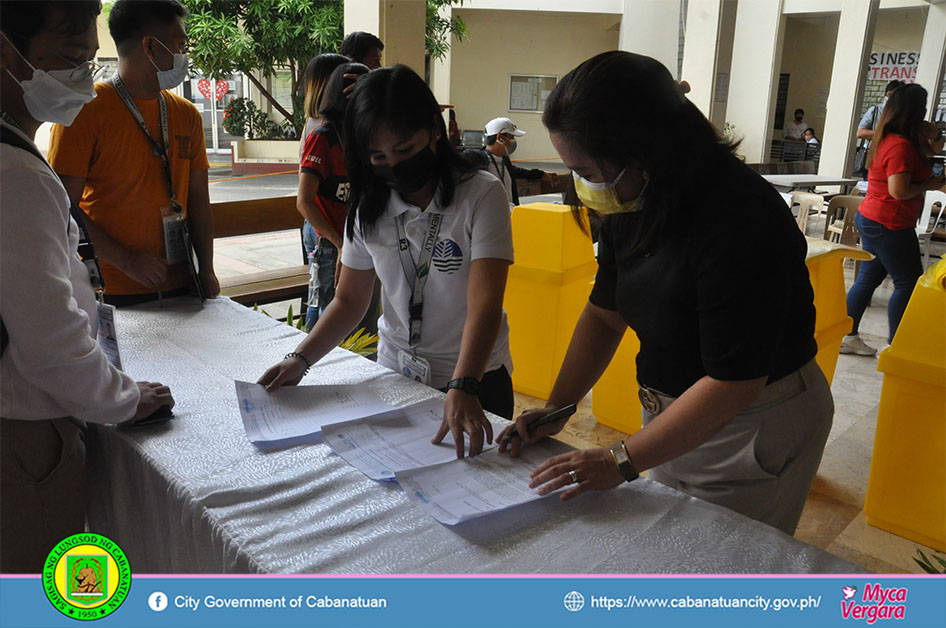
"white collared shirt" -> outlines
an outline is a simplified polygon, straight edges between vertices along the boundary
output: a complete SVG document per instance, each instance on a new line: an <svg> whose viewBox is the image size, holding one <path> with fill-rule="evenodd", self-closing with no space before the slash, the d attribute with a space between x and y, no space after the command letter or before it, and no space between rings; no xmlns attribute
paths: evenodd
<svg viewBox="0 0 946 628"><path fill-rule="evenodd" d="M0 417L22 420L40 420L70 416L95 423L117 423L133 417L139 400L139 391L133 380L110 364L96 341L97 323L95 300L87 269L77 256L78 228L70 213L67 193L56 175L32 154L3 143L1 162L3 192L0 210L0 313L10 336L9 344L0 359ZM14 129L24 140L28 137Z"/></svg>
<svg viewBox="0 0 946 628"><path fill-rule="evenodd" d="M351 268L363 270L375 269L382 285L383 314L379 321L379 363L397 371L398 351L409 351L408 332L409 328L408 309L412 289L404 273L398 249L397 216L406 214L405 232L414 262L420 259L422 243L428 229L430 212L442 213L443 217L423 296L423 317L420 343L416 348L417 355L429 361L432 373L431 386L442 389L451 378L458 358L467 311L467 290L472 259L497 258L514 262L509 207L504 189L496 178L483 171L473 171L468 179L457 183L453 200L449 206L441 208L439 188L426 211L405 202L397 192L392 191L386 209L365 239L356 221L353 240L346 237L342 252L342 263ZM508 341L508 324L503 311L501 327L487 365L486 372L505 366L511 373L512 367Z"/></svg>

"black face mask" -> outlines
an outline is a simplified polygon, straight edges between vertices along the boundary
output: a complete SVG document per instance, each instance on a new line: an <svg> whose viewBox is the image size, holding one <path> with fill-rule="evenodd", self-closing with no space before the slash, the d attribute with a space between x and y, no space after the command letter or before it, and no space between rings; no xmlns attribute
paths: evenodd
<svg viewBox="0 0 946 628"><path fill-rule="evenodd" d="M394 167L379 165L372 166L374 175L381 179L391 188L402 194L411 194L421 189L429 181L436 171L437 165L436 156L428 145L414 155L397 163Z"/></svg>

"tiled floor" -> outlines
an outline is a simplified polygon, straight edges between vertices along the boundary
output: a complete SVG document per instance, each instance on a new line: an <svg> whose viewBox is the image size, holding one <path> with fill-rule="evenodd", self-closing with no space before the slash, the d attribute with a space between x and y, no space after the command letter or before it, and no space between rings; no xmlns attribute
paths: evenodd
<svg viewBox="0 0 946 628"><path fill-rule="evenodd" d="M873 357L840 355L832 387L836 408L834 422L819 471L811 490L796 537L871 571L885 573L923 573L912 559L918 546L929 554L932 550L868 525L863 510L883 375L876 370L877 360ZM281 267L297 263L301 256L298 230L272 234L218 240L216 244L216 267L221 276ZM621 439L621 433L596 423L591 412L590 395L580 405L578 414L569 422L561 438L576 447L606 446ZM862 321L861 336L871 345L879 348L885 344L887 331L886 307L892 288L889 278L876 294ZM543 401L516 393L516 411L541 405ZM821 234L822 226L818 217L813 217L808 228L809 235ZM285 316L285 304L273 304L265 307L273 316ZM847 287L853 280L853 263L849 261L845 271ZM934 255L943 254L942 244L935 244Z"/></svg>

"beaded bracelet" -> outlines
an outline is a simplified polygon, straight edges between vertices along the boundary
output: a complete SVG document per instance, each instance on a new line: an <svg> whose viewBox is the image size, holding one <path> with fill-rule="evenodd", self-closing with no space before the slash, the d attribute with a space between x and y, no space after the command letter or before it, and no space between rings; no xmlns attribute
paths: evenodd
<svg viewBox="0 0 946 628"><path fill-rule="evenodd" d="M284 359L297 358L301 359L305 363L306 367L303 376L307 375L312 366L311 362L302 354L298 352L292 351L294 352L287 353L284 357Z"/></svg>

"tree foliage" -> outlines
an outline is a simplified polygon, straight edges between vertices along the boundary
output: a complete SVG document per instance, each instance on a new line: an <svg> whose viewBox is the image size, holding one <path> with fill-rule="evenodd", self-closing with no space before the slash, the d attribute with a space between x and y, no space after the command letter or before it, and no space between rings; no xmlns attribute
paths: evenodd
<svg viewBox="0 0 946 628"><path fill-rule="evenodd" d="M298 135L304 126L301 86L307 61L315 54L338 51L343 35L344 12L342 0L182 0L190 13L187 23L190 44L189 55L194 66L209 78L225 79L235 72L243 73L266 100L292 124ZM428 59L442 59L449 50L452 36L461 41L469 36L466 25L458 15L446 20L439 12L442 7L463 4L463 0L427 0L425 46ZM265 78L275 76L277 69L286 69L290 75L293 111L286 109L258 78L257 73Z"/></svg>
<svg viewBox="0 0 946 628"><path fill-rule="evenodd" d="M256 72L265 77L275 76L277 67L289 71L295 112L301 112L300 86L308 59L317 54L337 50L342 38L343 12L341 0L183 0L190 13L187 22L190 44L189 55L195 67L211 78L227 78L233 72L242 72L270 104L288 120L292 121L297 133L302 133L303 116L295 116L283 106L257 77Z"/></svg>
<svg viewBox="0 0 946 628"><path fill-rule="evenodd" d="M469 36L468 28L460 16L453 16L449 19L444 18L439 12L441 8L456 5L463 6L463 0L427 0L425 39L425 52L430 59L437 60L443 59L450 48L450 43L451 36L455 36L461 42Z"/></svg>

